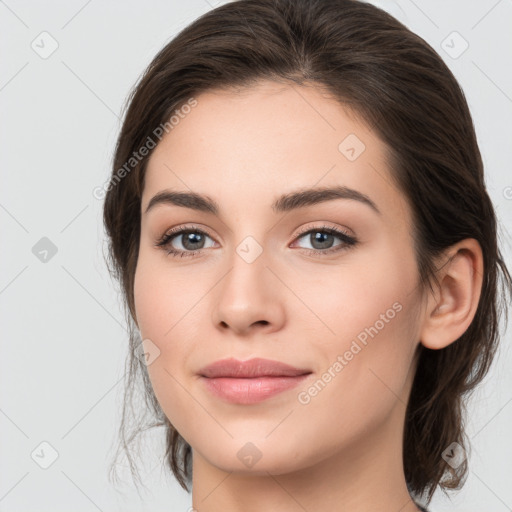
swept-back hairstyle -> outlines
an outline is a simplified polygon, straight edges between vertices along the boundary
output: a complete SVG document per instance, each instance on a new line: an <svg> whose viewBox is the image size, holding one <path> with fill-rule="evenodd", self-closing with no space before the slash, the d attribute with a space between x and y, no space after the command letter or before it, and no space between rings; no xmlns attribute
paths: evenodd
<svg viewBox="0 0 512 512"><path fill-rule="evenodd" d="M421 345L417 369L407 408L403 441L403 464L409 492L417 496L426 496L429 503L436 488L459 489L467 476L467 460L453 469L441 455L453 441L469 450L464 428L465 396L486 376L498 346L501 314L506 309L505 292L512 294L512 280L498 247L497 219L484 182L483 165L470 112L462 89L439 55L421 38L384 11L372 5L354 0L237 0L221 6L202 15L173 38L153 59L128 97L124 120L116 145L111 180L105 189L104 222L108 238L108 265L112 276L119 280L130 334L125 396L118 453L123 449L135 474L129 445L148 419L148 410L139 411L139 422L130 438L126 433L130 401L139 377L148 408L157 424L165 428L166 447L165 460L184 490L191 482L191 448L165 416L152 390L145 363L134 354L141 339L136 327L133 287L139 248L141 201L148 155L138 150L153 141L158 127L173 125L169 121L198 95L207 90L249 87L264 79L285 83L321 87L366 122L387 145L389 168L393 181L410 204L413 214L413 239L421 289L437 284L435 259L447 248L467 237L477 239L483 252L484 270L482 290L475 317L465 333L455 342L440 350L430 350Z"/></svg>

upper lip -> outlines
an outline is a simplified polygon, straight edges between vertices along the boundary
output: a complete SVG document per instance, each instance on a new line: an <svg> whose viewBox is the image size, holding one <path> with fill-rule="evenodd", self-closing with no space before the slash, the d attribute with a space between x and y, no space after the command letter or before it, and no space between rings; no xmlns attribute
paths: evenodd
<svg viewBox="0 0 512 512"><path fill-rule="evenodd" d="M281 362L262 358L255 358L245 361L241 361L234 358L225 359L219 360L201 369L198 373L202 376L210 378L226 377L237 378L252 378L268 376L282 376L293 377L306 374L311 373L310 369L297 368Z"/></svg>

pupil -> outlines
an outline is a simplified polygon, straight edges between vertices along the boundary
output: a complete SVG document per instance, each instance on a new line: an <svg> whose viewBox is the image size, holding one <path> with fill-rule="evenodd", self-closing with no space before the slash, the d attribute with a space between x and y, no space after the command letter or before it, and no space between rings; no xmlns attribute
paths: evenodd
<svg viewBox="0 0 512 512"><path fill-rule="evenodd" d="M197 233L189 233L185 235L185 240L184 247L186 248L193 249L197 249L197 247L187 247L188 242L189 243L193 244L201 242L202 235Z"/></svg>
<svg viewBox="0 0 512 512"><path fill-rule="evenodd" d="M333 235L328 233L324 233L316 232L317 233L310 235L314 238L312 238L312 246L318 249L323 249L328 248L332 245L324 240L328 237L332 237ZM320 243L320 247L315 247L315 243L316 243L318 242ZM332 240L329 241L332 242Z"/></svg>

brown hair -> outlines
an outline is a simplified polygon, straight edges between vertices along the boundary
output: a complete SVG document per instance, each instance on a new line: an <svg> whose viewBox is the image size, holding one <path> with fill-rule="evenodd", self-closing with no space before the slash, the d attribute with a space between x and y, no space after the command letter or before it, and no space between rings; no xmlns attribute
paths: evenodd
<svg viewBox="0 0 512 512"><path fill-rule="evenodd" d="M191 481L191 448L166 418L152 390L144 362L133 355L141 340L133 322L135 315L133 287L139 244L141 198L148 155L137 160L127 172L125 164L171 116L194 96L211 89L248 87L262 79L321 87L360 116L388 146L391 176L412 207L414 244L421 287L437 285L435 260L445 249L466 238L476 238L483 252L484 272L481 295L475 317L466 332L457 341L438 351L421 346L418 365L407 409L403 445L403 464L409 492L431 498L438 484L443 489L460 489L467 474L467 461L454 469L443 460L442 453L453 441L468 449L463 423L465 408L463 397L483 379L492 364L499 338L499 323L504 305L505 288L512 295L512 280L497 244L497 219L484 182L483 166L471 117L463 91L442 59L424 40L380 8L354 0L241 0L228 3L208 12L184 29L156 55L131 93L114 154L113 170L104 205L104 222L109 239L108 265L112 274L121 284L130 332L130 350L127 361L126 390L120 434L134 476L129 445L143 425L138 423L131 438L126 438L127 403L132 397L137 376L142 377L144 398L158 425L165 427L167 448L165 460L184 490ZM498 278L501 272L502 288L498 295ZM145 410L139 418L148 418ZM126 171L119 179L121 167Z"/></svg>

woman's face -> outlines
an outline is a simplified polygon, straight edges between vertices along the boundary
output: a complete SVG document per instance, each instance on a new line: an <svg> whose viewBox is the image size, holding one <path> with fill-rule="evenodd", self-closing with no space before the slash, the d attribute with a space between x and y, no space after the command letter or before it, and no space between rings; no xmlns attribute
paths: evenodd
<svg viewBox="0 0 512 512"><path fill-rule="evenodd" d="M134 286L137 321L149 359L148 370L155 393L167 417L194 450L194 464L199 459L224 470L280 473L305 468L342 452L353 461L386 432L396 432L400 441L407 399L414 374L414 354L420 339L421 301L411 235L411 212L403 196L392 184L385 158L385 146L372 132L334 100L323 96L318 89L263 82L256 87L235 92L208 92L195 97L197 102L159 142L148 162L142 206L140 250ZM302 378L208 379L199 375L205 366L227 357L243 361L263 357L311 372ZM146 212L151 199L162 191L201 195L205 201L156 200ZM155 245L173 228L188 229L188 235L174 233L165 246ZM299 192L335 188L339 193L313 194L291 198ZM206 200L215 202L218 211L205 207ZM277 382L292 386L276 393ZM214 381L221 394L212 391ZM402 449L398 443L388 449Z"/></svg>

